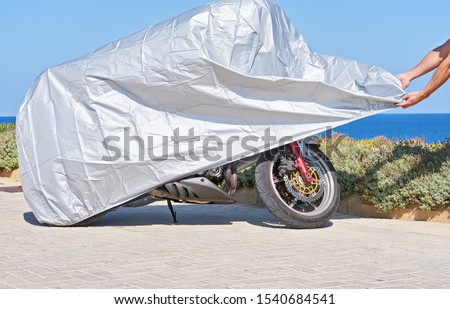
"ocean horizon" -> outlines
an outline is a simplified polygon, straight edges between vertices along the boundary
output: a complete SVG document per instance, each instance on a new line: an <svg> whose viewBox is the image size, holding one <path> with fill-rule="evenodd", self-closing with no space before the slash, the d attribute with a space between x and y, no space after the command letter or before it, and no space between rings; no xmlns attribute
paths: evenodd
<svg viewBox="0 0 450 309"><path fill-rule="evenodd" d="M419 138L424 140L427 143L450 141L450 113L397 114L393 114L383 113L364 118L333 129L333 131L347 135L357 140L366 139L383 136L390 139L397 140L402 140Z"/></svg>
<svg viewBox="0 0 450 309"><path fill-rule="evenodd" d="M0 124L5 123L15 123L16 119L16 117L14 116L0 116Z"/></svg>
<svg viewBox="0 0 450 309"><path fill-rule="evenodd" d="M357 140L366 139L383 136L390 139L397 140L402 140L418 138L422 139L427 143L450 141L450 113L446 113L400 114L394 114L382 113L354 121L350 123L333 129L333 131L346 135ZM0 117L0 123L15 123L16 117L11 116L9 117Z"/></svg>

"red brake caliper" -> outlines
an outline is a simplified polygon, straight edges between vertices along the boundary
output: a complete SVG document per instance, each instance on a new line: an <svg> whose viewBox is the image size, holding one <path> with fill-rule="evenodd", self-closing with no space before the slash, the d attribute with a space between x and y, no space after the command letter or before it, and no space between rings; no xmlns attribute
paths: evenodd
<svg viewBox="0 0 450 309"><path fill-rule="evenodd" d="M297 142L291 142L289 145L291 152L294 156L294 162L296 166L299 170L302 177L302 178L306 184L314 180L310 173L308 169L308 165L304 160L303 158Z"/></svg>

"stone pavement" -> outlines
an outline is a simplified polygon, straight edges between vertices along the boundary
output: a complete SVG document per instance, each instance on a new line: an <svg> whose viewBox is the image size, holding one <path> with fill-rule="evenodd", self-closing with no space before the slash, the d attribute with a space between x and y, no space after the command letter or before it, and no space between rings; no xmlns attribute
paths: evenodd
<svg viewBox="0 0 450 309"><path fill-rule="evenodd" d="M39 225L21 193L0 192L0 288L236 288L450 288L450 225L442 223L412 222L361 218L337 214L326 228L311 230L294 230L281 227L263 207L245 205L193 205L175 204L180 224L172 224L168 208L161 203L153 206L130 209L120 209L107 215L94 225L87 227L51 227Z"/></svg>

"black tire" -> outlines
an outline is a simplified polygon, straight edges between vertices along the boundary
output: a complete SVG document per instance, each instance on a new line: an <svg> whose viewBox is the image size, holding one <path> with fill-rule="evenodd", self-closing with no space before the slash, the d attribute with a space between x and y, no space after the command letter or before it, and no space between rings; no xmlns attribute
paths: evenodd
<svg viewBox="0 0 450 309"><path fill-rule="evenodd" d="M317 180L313 185L304 185L300 180L299 172L291 170L293 163L289 163L290 170L282 169L292 156L288 147L280 147L276 153L274 150L266 152L259 157L255 171L255 176L257 191L265 207L279 220L288 227L300 229L309 229L322 227L329 221L339 205L340 195L340 188L337 179L337 175L329 159L316 147L310 147L308 156L304 158L310 167L316 172L314 175ZM288 185L281 175L280 170L285 172L288 178L297 182L296 186L292 186L292 181L288 180ZM306 197L306 201L298 200L299 197ZM319 197L320 189L324 193ZM317 197L315 202L310 201ZM284 156L284 163L281 161Z"/></svg>

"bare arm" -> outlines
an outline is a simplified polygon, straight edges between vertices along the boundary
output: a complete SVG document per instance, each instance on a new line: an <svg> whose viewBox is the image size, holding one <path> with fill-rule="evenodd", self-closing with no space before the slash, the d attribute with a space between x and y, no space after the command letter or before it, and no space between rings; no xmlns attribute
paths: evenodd
<svg viewBox="0 0 450 309"><path fill-rule="evenodd" d="M450 39L447 42L430 52L421 60L419 64L412 69L404 73L397 75L397 77L401 82L404 89L408 87L411 81L418 77L423 75L435 69L447 58L450 53Z"/></svg>
<svg viewBox="0 0 450 309"><path fill-rule="evenodd" d="M396 104L396 106L406 108L416 104L430 96L433 92L441 86L449 79L450 75L450 56L448 52L446 57L439 65L437 69L433 75L430 81L422 91L416 92L412 92L404 96L401 103Z"/></svg>

